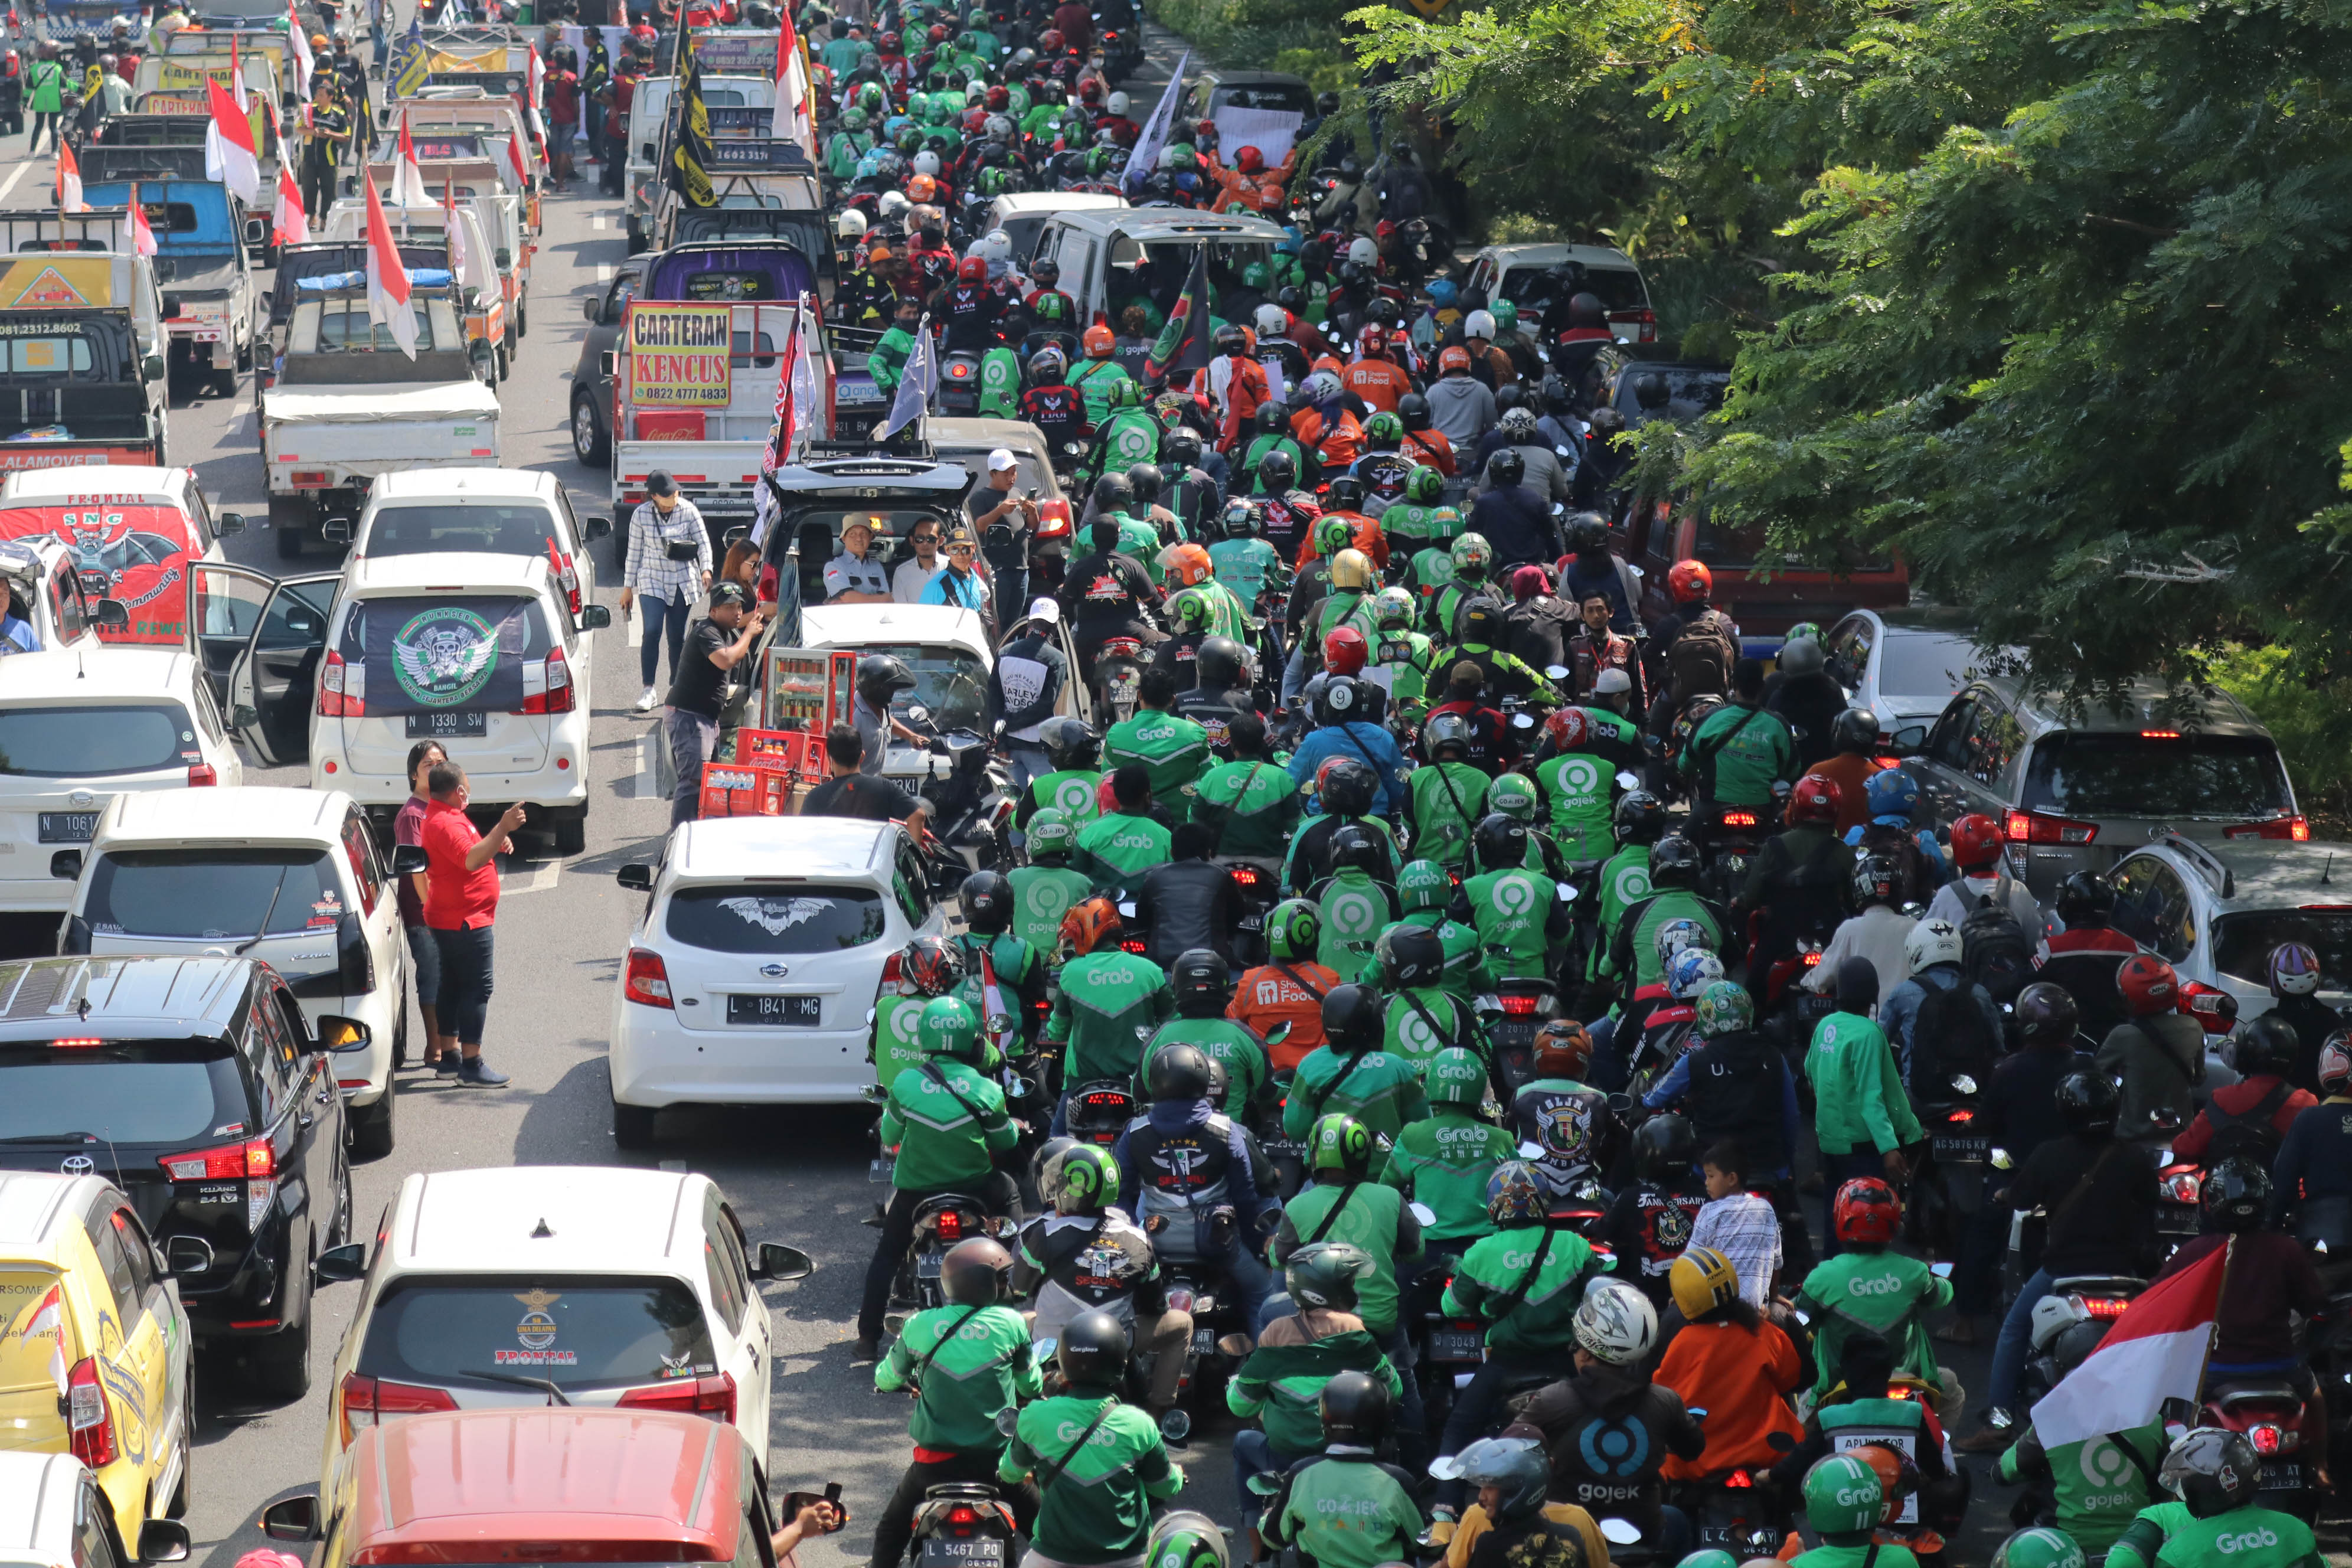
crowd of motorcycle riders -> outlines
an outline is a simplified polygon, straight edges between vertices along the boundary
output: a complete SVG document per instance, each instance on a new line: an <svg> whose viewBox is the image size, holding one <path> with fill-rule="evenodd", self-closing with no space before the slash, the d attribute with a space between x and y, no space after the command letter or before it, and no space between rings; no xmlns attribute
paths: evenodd
<svg viewBox="0 0 2352 1568"><path fill-rule="evenodd" d="M2308 945L2270 954L2271 1010L2231 1028L2216 1056L2172 969L2116 928L2113 889L2079 873L2045 907L2011 874L2000 824L1979 815L1924 830L1916 791L1800 625L1767 667L1747 656L1699 562L1672 567L1668 615L1644 625L1641 578L1609 544L1626 460L1598 372L1608 312L1565 267L1538 322L1440 276L1430 184L1402 142L1367 171L1341 139L1313 175L1179 121L1138 200L1263 213L1288 226L1270 260L1213 267L1210 363L1149 387L1139 366L1190 270L1148 253L1084 327L1050 260L1023 268L975 216L1007 190L1118 188L1139 130L1083 4L994 17L909 2L855 21L809 14L846 261L836 319L883 331L873 368L887 391L928 319L941 351L1020 359L983 409L1035 423L1087 499L1076 538L1053 548L1007 491L983 506L984 612L1002 634L987 713L1017 794L1012 865L961 882L961 931L898 955L882 1002L915 1005L908 1058L876 1041L891 1183L857 1328L880 1390L914 1390L913 1461L877 1528L875 1568L894 1568L928 1486L994 1484L1039 1563L1220 1568L1242 1549L1177 1498L1194 1409L1227 1408L1247 1555L1328 1567L1571 1568L1613 1562L1725 1568L1752 1556L1835 1568L1950 1563L1980 1453L2012 1496L2004 1566L2318 1563L2311 1528L2344 1420L2310 1370L2328 1242L2352 1239L2352 1049ZM2089 1355L2131 1292L2232 1245L2201 1406L2055 1450L2033 1436L2030 1403ZM2292 1405L2284 1430L2230 1420L2230 1390L2255 1384ZM912 680L895 659L867 658L858 682L870 718ZM1990 1340L1990 1387L1964 1392L1937 1349ZM923 1217L953 1195L992 1217L962 1240ZM1072 679L1093 681L1101 731L1055 711ZM1669 401L1654 374L1634 378L1644 416ZM912 1251L944 1250L928 1298Z"/></svg>

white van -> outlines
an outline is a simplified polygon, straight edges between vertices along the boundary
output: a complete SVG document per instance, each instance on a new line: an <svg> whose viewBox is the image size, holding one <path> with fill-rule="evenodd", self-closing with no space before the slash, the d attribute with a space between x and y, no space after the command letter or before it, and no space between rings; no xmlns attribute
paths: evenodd
<svg viewBox="0 0 2352 1568"><path fill-rule="evenodd" d="M1114 324L1128 301L1150 293L1171 278L1179 285L1199 246L1207 241L1213 272L1238 275L1253 263L1271 264L1276 246L1286 238L1284 228L1262 216L1153 207L1062 211L1049 218L1034 257L1055 258L1060 269L1059 288L1075 299L1081 321Z"/></svg>

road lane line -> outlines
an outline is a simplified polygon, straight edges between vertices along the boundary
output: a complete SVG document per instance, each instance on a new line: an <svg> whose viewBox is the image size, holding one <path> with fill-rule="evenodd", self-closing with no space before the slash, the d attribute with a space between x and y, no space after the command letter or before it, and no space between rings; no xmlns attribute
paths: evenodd
<svg viewBox="0 0 2352 1568"><path fill-rule="evenodd" d="M19 164L14 172L10 174L5 182L0 182L0 198L5 198L29 170L32 163L28 161Z"/></svg>
<svg viewBox="0 0 2352 1568"><path fill-rule="evenodd" d="M663 799L658 784L656 748L662 734L660 727L649 728L637 745L637 770L634 779L634 798L641 800Z"/></svg>
<svg viewBox="0 0 2352 1568"><path fill-rule="evenodd" d="M596 268L597 281L601 284L609 284L613 279L615 268L613 265L600 264ZM0 190L0 194L5 194L5 190Z"/></svg>

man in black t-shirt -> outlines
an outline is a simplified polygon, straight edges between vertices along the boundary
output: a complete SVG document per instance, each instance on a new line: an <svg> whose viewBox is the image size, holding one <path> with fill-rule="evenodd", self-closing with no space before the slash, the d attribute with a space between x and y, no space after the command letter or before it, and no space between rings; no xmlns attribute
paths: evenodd
<svg viewBox="0 0 2352 1568"><path fill-rule="evenodd" d="M840 816L868 820L903 822L911 836L919 839L928 813L928 803L910 795L880 776L860 773L865 739L854 725L835 724L827 731L826 752L831 777L808 794L799 808L803 816Z"/></svg>
<svg viewBox="0 0 2352 1568"><path fill-rule="evenodd" d="M702 767L713 754L717 741L725 673L749 657L765 623L765 613L749 608L749 589L732 580L719 582L710 592L708 617L691 626L675 660L675 679L667 698L666 729L677 777L673 802L672 826L694 820L698 814Z"/></svg>

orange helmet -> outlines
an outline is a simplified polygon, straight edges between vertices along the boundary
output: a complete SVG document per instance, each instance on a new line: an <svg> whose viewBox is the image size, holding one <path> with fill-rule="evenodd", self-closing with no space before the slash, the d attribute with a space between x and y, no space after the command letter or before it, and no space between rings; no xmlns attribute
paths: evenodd
<svg viewBox="0 0 2352 1568"><path fill-rule="evenodd" d="M1441 374L1457 371L1467 373L1472 363L1465 348L1457 345L1444 349L1439 356L1439 368Z"/></svg>
<svg viewBox="0 0 2352 1568"><path fill-rule="evenodd" d="M911 202L921 204L932 202L938 198L938 184L932 176L925 174L917 174L908 183L907 193Z"/></svg>
<svg viewBox="0 0 2352 1568"><path fill-rule="evenodd" d="M1709 597L1712 591L1711 573L1706 564L1696 560L1685 560L1675 564L1668 573L1668 586L1674 601L1678 605L1693 603Z"/></svg>
<svg viewBox="0 0 2352 1568"><path fill-rule="evenodd" d="M1538 1035L1534 1047L1534 1068L1538 1077L1578 1080L1587 1066L1591 1051L1591 1041L1582 1024L1570 1018L1547 1022Z"/></svg>
<svg viewBox="0 0 2352 1568"><path fill-rule="evenodd" d="M1081 343L1086 355L1091 359L1103 359L1110 357L1116 350L1116 340L1114 331L1108 324L1097 323L1088 327L1082 335Z"/></svg>
<svg viewBox="0 0 2352 1568"><path fill-rule="evenodd" d="M1206 548L1197 543L1187 542L1174 546L1167 557L1166 571L1182 585L1190 586L1210 580L1213 574L1213 561Z"/></svg>
<svg viewBox="0 0 2352 1568"><path fill-rule="evenodd" d="M1065 912L1059 931L1060 945L1070 955L1086 955L1117 944L1122 926L1115 903L1107 897L1094 895L1073 905Z"/></svg>

